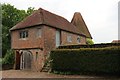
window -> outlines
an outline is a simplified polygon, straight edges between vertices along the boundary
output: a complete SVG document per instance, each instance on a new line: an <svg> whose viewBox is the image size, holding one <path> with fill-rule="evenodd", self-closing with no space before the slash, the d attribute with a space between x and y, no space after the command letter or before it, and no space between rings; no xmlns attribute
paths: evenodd
<svg viewBox="0 0 120 80"><path fill-rule="evenodd" d="M19 36L20 34L20 38L27 38L28 36L28 31L20 31Z"/></svg>
<svg viewBox="0 0 120 80"><path fill-rule="evenodd" d="M68 42L72 42L72 36L68 35L70 36L67 36L67 40Z"/></svg>
<svg viewBox="0 0 120 80"><path fill-rule="evenodd" d="M38 58L38 52L36 52L36 61Z"/></svg>
<svg viewBox="0 0 120 80"><path fill-rule="evenodd" d="M80 43L80 36L77 37L77 42Z"/></svg>
<svg viewBox="0 0 120 80"><path fill-rule="evenodd" d="M36 35L37 37L41 37L42 33L42 32L41 28L37 28L37 33L36 31L37 34Z"/></svg>

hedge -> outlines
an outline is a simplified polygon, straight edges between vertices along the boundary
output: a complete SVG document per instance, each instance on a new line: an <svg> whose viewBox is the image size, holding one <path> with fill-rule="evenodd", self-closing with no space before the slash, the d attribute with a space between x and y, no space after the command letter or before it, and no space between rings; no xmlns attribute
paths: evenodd
<svg viewBox="0 0 120 80"><path fill-rule="evenodd" d="M120 47L108 47L104 48L89 48L73 49L58 49L51 51L50 56L51 61L50 66L52 71L61 71L65 72L67 71L74 72L78 72L82 73L85 72L102 73L112 73L119 74L120 72L120 52L119 54L120 50Z"/></svg>
<svg viewBox="0 0 120 80"><path fill-rule="evenodd" d="M59 46L58 49L73 49L86 48L101 48L115 46L120 46L120 43L100 43L102 44L98 44L86 45L80 45L82 44L76 45L67 45Z"/></svg>

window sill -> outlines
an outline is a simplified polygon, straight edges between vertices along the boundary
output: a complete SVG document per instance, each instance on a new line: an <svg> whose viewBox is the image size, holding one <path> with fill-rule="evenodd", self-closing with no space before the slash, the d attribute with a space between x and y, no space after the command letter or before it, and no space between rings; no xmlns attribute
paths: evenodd
<svg viewBox="0 0 120 80"><path fill-rule="evenodd" d="M18 40L28 40L28 38L21 38Z"/></svg>

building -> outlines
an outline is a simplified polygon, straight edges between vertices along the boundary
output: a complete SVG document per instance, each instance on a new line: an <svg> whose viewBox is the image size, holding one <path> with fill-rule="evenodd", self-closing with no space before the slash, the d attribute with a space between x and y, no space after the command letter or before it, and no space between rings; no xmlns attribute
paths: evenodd
<svg viewBox="0 0 120 80"><path fill-rule="evenodd" d="M120 43L120 40L114 40L110 43Z"/></svg>
<svg viewBox="0 0 120 80"><path fill-rule="evenodd" d="M82 17L80 14L81 13L75 13L75 14L71 22L71 24L69 21L62 17L50 12L40 8L32 13L32 14L24 19L24 20L20 22L10 29L11 37L11 46L12 48L15 52L15 69L20 69L29 70L40 71L44 65L47 55L49 54L51 50L61 45L79 44L86 44L86 38L92 38ZM79 25L78 23L77 25L77 22L81 24ZM82 27L82 31L81 29ZM80 29L79 27L80 26Z"/></svg>

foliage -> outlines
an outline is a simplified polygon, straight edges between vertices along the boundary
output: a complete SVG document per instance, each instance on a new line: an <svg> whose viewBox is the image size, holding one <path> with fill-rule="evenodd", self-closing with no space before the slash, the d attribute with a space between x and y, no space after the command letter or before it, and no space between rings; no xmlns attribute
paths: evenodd
<svg viewBox="0 0 120 80"><path fill-rule="evenodd" d="M2 64L2 58L0 58L0 64Z"/></svg>
<svg viewBox="0 0 120 80"><path fill-rule="evenodd" d="M10 49L10 41L11 43L10 39L11 40L10 36L9 29L14 26L19 22L25 18L27 16L31 14L34 10L34 8L30 8L32 7L28 8L27 12L24 10L20 10L9 4L2 4L2 52L3 58L5 54L8 49Z"/></svg>
<svg viewBox="0 0 120 80"><path fill-rule="evenodd" d="M120 53L119 55L120 49L117 47L108 47L104 48L89 48L73 49L59 49L51 51L50 57L52 62L51 62L50 66L52 71L67 72L75 72L86 73L84 72L88 73L90 72L97 73L116 73L114 74L120 73L120 64L119 66Z"/></svg>
<svg viewBox="0 0 120 80"><path fill-rule="evenodd" d="M91 40L93 39L87 38L86 41L87 44L90 45L94 44L95 43Z"/></svg>
<svg viewBox="0 0 120 80"><path fill-rule="evenodd" d="M83 44L77 45L67 45L59 46L58 49L73 49L86 48L101 48L113 46L120 46L120 43L100 43L102 44L98 44L88 45L81 45Z"/></svg>
<svg viewBox="0 0 120 80"><path fill-rule="evenodd" d="M9 49L11 50L7 50L7 52L5 56L2 61L2 64L14 64L14 60L15 56L13 50Z"/></svg>
<svg viewBox="0 0 120 80"><path fill-rule="evenodd" d="M26 13L26 16L32 15L31 14L35 9L33 7L29 7Z"/></svg>

